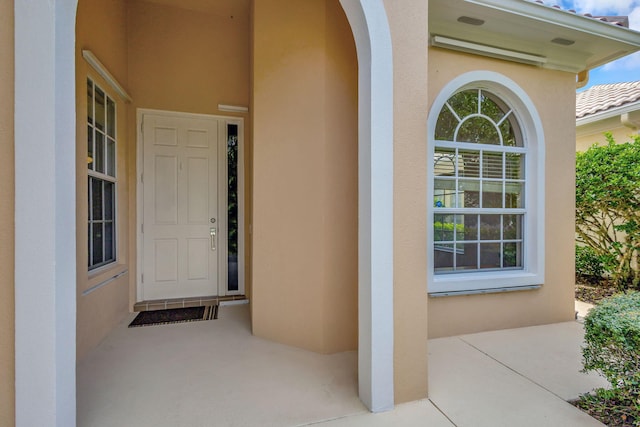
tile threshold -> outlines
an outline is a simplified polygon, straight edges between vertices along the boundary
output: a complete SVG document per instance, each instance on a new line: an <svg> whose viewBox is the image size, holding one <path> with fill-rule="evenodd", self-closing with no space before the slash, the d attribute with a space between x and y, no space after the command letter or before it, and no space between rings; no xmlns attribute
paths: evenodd
<svg viewBox="0 0 640 427"><path fill-rule="evenodd" d="M244 301L248 298L244 295L229 295L227 296L208 296L170 299L152 300L138 302L134 304L134 312L160 310L176 308L183 308L213 305L220 305L220 303L234 301Z"/></svg>

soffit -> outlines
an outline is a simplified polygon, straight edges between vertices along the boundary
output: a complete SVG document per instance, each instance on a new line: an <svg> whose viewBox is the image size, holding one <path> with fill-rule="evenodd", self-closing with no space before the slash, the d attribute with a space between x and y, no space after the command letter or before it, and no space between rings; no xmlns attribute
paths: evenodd
<svg viewBox="0 0 640 427"><path fill-rule="evenodd" d="M545 61L542 67L578 73L577 72L593 68L640 50L640 33L617 25L527 0L429 0L429 30L432 37L437 35L488 46L544 57ZM462 15L483 21L482 25L476 26L457 21ZM568 46L556 44L550 41L557 38L575 42Z"/></svg>
<svg viewBox="0 0 640 427"><path fill-rule="evenodd" d="M227 17L231 16L238 17L248 17L250 6L250 0L141 0L150 3L179 8Z"/></svg>

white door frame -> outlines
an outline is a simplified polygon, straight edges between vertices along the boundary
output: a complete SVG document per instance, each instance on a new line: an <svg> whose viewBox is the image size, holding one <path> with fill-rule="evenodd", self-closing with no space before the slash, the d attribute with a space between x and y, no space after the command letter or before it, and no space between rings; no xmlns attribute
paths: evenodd
<svg viewBox="0 0 640 427"><path fill-rule="evenodd" d="M75 353L76 343L76 263L75 234L76 180L75 175L76 153L75 38L77 0L14 0L15 22L15 374L16 423L17 427L40 426L74 427L76 423ZM359 68L359 308L359 396L371 411L378 411L393 408L393 67L390 32L383 0L340 0L355 37ZM38 126L33 126L33 117L39 118Z"/></svg>
<svg viewBox="0 0 640 427"><path fill-rule="evenodd" d="M218 241L218 296L244 294L244 167L243 163L244 153L244 119L237 117L189 113L161 110L139 108L136 113L137 119L137 153L136 186L137 190L136 221L137 238L136 277L136 302L141 302L143 298L142 289L142 281L144 253L142 226L144 215L144 201L142 173L144 161L143 116L148 114L180 118L185 118L221 120L225 123L224 129L218 128L218 163L217 167L218 181L218 201L217 226L219 234ZM226 139L228 123L238 125L238 142L239 146L238 167L238 261L238 291L229 292L227 286L228 260L228 222L226 213L228 205L228 181Z"/></svg>

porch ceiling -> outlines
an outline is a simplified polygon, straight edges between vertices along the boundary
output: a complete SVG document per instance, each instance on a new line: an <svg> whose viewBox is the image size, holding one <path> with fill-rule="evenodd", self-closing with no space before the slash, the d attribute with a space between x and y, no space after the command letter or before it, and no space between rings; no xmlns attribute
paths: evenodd
<svg viewBox="0 0 640 427"><path fill-rule="evenodd" d="M432 36L442 36L473 43L541 57L541 67L577 73L584 70L591 69L640 50L640 33L592 18L530 1L516 0L430 0L429 5L429 30ZM471 23L459 22L460 17L472 18Z"/></svg>
<svg viewBox="0 0 640 427"><path fill-rule="evenodd" d="M233 17L249 16L250 0L142 0L147 2L161 5L174 7L212 14L223 16L235 16ZM137 0L128 0L132 2Z"/></svg>

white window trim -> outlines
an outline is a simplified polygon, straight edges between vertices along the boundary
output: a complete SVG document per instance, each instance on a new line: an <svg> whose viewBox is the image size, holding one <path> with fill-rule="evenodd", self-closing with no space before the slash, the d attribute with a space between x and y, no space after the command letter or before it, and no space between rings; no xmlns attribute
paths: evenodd
<svg viewBox="0 0 640 427"><path fill-rule="evenodd" d="M433 231L435 210L432 203L427 203L427 280L427 291L431 296L443 295L500 291L501 290L531 289L544 283L545 224L545 146L543 126L535 105L523 89L510 79L499 73L481 70L469 72L459 76L451 81L442 89L432 105L428 118L427 182L428 194L427 200L433 199L434 179L435 127L440 112L446 101L455 93L465 89L482 89L491 92L509 104L522 129L524 145L527 149L525 160L526 181L525 186L525 205L526 209L524 230L523 257L523 269L499 271L453 273L438 275L434 274L434 236Z"/></svg>

